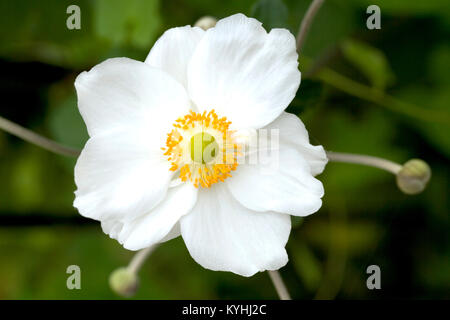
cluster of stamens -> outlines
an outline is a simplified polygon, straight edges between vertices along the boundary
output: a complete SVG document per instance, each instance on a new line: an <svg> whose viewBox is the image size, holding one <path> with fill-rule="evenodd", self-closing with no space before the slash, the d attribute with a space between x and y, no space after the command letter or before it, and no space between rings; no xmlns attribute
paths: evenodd
<svg viewBox="0 0 450 320"><path fill-rule="evenodd" d="M164 153L171 165L170 171L175 171L179 170L179 178L184 182L190 180L195 187L209 187L213 184L232 176L230 172L235 170L238 164L238 157L240 154L241 146L237 143L233 137L234 130L228 130L231 122L227 121L226 117L219 118L213 109L212 110L208 112L198 113L191 111L183 117L177 119L173 125L172 131L167 135L166 146L162 148Z"/></svg>

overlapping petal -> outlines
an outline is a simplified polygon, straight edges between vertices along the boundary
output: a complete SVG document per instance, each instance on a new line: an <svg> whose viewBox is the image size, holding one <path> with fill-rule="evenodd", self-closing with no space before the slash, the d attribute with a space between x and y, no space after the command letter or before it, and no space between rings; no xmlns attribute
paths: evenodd
<svg viewBox="0 0 450 320"><path fill-rule="evenodd" d="M310 167L312 176L318 175L323 171L328 161L324 148L320 145L312 145L309 140L309 134L300 118L293 114L283 112L279 117L267 126L264 128L269 131L273 129L279 130L280 148L294 148L300 152L302 156L306 159Z"/></svg>
<svg viewBox="0 0 450 320"><path fill-rule="evenodd" d="M111 58L94 67L90 71L81 73L77 78L75 83L78 99L78 107L87 127L90 136L110 131L121 130L127 130L135 128L148 128L148 143L161 143L159 139L166 134L172 122L178 117L189 111L190 102L184 87L163 70L152 67L145 63L126 58Z"/></svg>
<svg viewBox="0 0 450 320"><path fill-rule="evenodd" d="M113 219L130 220L149 211L164 198L173 172L169 171L169 163L156 151L150 147L145 147L144 131L136 131L115 131L91 137L85 146L77 162L75 169L75 181L77 188L74 205L79 211L84 216L98 220Z"/></svg>
<svg viewBox="0 0 450 320"><path fill-rule="evenodd" d="M289 214L297 216L305 216L314 213L320 208L322 203L321 198L323 195L323 187L320 181L316 179L311 175L309 165L299 152L293 149L281 149L278 156L279 159L265 163L251 164L242 164L225 183L234 197L244 206L251 210L263 212L272 211Z"/></svg>
<svg viewBox="0 0 450 320"><path fill-rule="evenodd" d="M248 155L242 162L231 178L225 181L234 197L243 205L252 210L259 211L274 211L299 216L305 216L316 212L321 206L324 192L322 183L312 176L321 172L327 161L325 153L321 146L312 146L309 142L308 134L302 122L293 114L283 113L279 118L264 128L268 137L272 130L277 130L279 141L267 141L266 149L258 148L252 159ZM260 135L258 139L266 139L265 135ZM262 142L257 141L259 148Z"/></svg>
<svg viewBox="0 0 450 320"><path fill-rule="evenodd" d="M99 220L113 219L130 220L149 211L164 198L173 173L169 169L169 164L162 154L161 147L173 120L189 111L189 100L183 86L163 71L151 67L144 63L124 58L108 59L92 69L79 75L76 81L79 108L91 136L80 156L75 167L76 197L74 204L84 216Z"/></svg>
<svg viewBox="0 0 450 320"><path fill-rule="evenodd" d="M117 239L126 249L133 250L139 250L170 239L179 235L179 226L178 222L182 216L190 212L196 201L198 189L190 184L182 184L174 188L170 188L164 200L152 210L144 215L133 220L124 223L117 221L113 221L103 224L103 228L105 232L109 233L111 237Z"/></svg>
<svg viewBox="0 0 450 320"><path fill-rule="evenodd" d="M145 62L154 67L160 68L168 73L178 81L187 89L187 67L193 53L197 45L205 33L203 29L197 27L185 26L183 27L172 28L168 30L157 40L146 59Z"/></svg>
<svg viewBox="0 0 450 320"><path fill-rule="evenodd" d="M298 63L294 36L287 29L274 29L268 34L258 21L240 14L236 14L227 18L220 20L214 28L207 30L197 46L188 67L188 89L190 97L200 111L214 109L219 115L227 117L235 128L259 128L265 126L279 116L293 99L300 83L300 73L297 67Z"/></svg>
<svg viewBox="0 0 450 320"><path fill-rule="evenodd" d="M191 255L199 264L208 269L219 271L230 271L245 276L250 276L259 271L278 269L286 264L288 260L285 245L288 239L291 227L290 216L272 212L255 212L244 207L234 198L224 184L215 184L205 192L199 192L197 203L189 214L181 218L180 224L182 236Z"/></svg>

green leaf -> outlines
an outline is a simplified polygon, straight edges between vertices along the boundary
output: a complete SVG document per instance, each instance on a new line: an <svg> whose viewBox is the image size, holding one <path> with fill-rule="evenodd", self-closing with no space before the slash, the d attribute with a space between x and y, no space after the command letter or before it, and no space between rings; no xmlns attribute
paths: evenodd
<svg viewBox="0 0 450 320"><path fill-rule="evenodd" d="M282 0L258 0L252 7L251 12L251 16L261 21L266 29L269 30L273 28L287 28L288 10L286 6Z"/></svg>
<svg viewBox="0 0 450 320"><path fill-rule="evenodd" d="M141 48L149 48L157 35L159 29L161 25L161 18L159 12L159 0L130 0L126 1L118 0L98 0L94 2L94 26L96 34L101 38L107 39L114 44L121 45L130 45Z"/></svg>
<svg viewBox="0 0 450 320"><path fill-rule="evenodd" d="M384 54L379 50L367 44L352 40L346 40L341 46L344 57L355 66L371 83L376 88L383 90L394 81L394 75Z"/></svg>

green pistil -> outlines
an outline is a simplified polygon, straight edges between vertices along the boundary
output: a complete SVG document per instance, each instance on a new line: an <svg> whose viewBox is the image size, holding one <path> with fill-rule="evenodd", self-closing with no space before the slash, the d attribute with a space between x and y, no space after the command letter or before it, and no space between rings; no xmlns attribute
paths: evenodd
<svg viewBox="0 0 450 320"><path fill-rule="evenodd" d="M216 154L216 150L218 150L218 144L213 136L205 132L201 132L196 134L192 137L190 141L191 153L191 159L195 162L205 164L209 162L215 158Z"/></svg>

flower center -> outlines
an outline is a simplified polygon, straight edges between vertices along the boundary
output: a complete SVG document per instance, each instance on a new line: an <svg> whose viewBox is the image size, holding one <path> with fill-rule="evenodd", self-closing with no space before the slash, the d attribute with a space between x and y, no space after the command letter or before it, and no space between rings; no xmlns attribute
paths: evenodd
<svg viewBox="0 0 450 320"><path fill-rule="evenodd" d="M192 137L190 141L191 154L191 158L194 162L205 164L211 162L216 157L216 153L218 145L213 136L206 132L201 132L196 134Z"/></svg>
<svg viewBox="0 0 450 320"><path fill-rule="evenodd" d="M179 170L181 181L191 181L195 187L209 187L213 184L222 181L231 176L230 172L235 170L238 164L236 159L240 154L241 147L235 140L233 136L234 131L229 129L231 122L227 121L226 117L219 118L215 111L212 110L208 113L198 113L191 111L183 117L179 118L174 122L172 131L167 135L166 146L162 148L166 157L171 164L171 171Z"/></svg>

